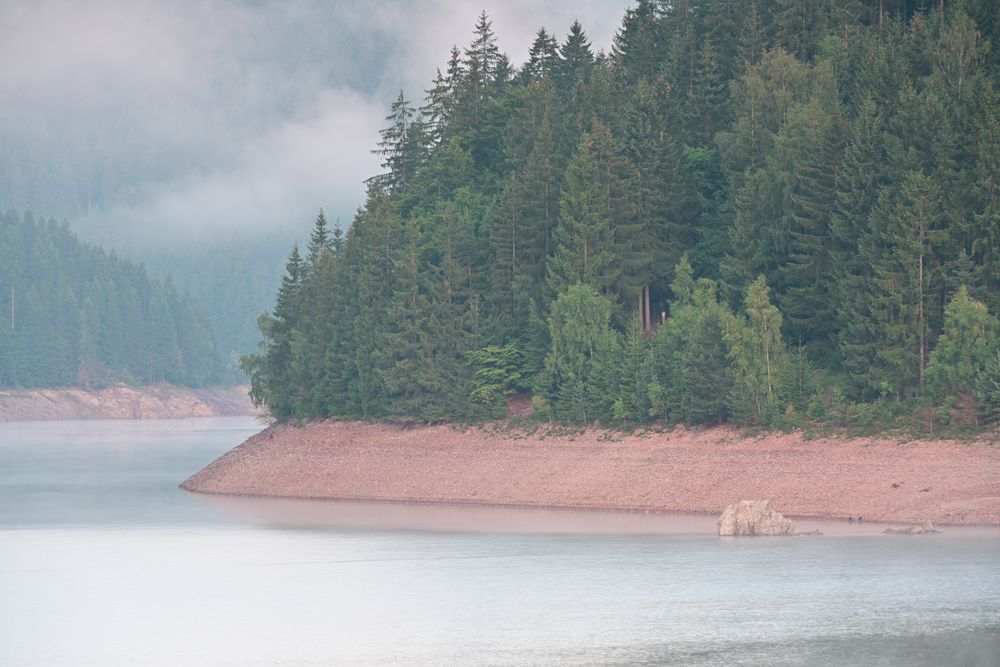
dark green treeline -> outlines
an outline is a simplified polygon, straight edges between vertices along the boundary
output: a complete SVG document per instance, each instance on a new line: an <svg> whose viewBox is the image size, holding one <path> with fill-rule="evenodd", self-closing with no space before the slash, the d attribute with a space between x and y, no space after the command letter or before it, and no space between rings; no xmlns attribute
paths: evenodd
<svg viewBox="0 0 1000 667"><path fill-rule="evenodd" d="M195 386L218 382L222 365L205 309L190 298L178 295L171 283L151 280L141 266L79 241L65 223L34 219L30 214L0 213L0 387L101 386L114 381L137 383L167 382Z"/></svg>
<svg viewBox="0 0 1000 667"><path fill-rule="evenodd" d="M937 423L975 425L1000 417L1000 348L996 315L1000 310L1000 44L993 43L1000 12L991 0L937 3L922 10L900 1L690 0L684 3L642 2L626 13L610 54L594 53L582 27L575 23L563 39L539 29L526 64L516 69L498 49L485 13L468 47L453 52L418 104L399 94L377 148L386 172L369 179L369 196L343 239L319 215L306 253L292 252L273 314L261 317L262 353L244 359L256 401L280 419L336 416L356 418L479 419L502 415L508 393L531 391L537 413L561 421L801 424L805 419L863 425L900 417L931 428Z"/></svg>

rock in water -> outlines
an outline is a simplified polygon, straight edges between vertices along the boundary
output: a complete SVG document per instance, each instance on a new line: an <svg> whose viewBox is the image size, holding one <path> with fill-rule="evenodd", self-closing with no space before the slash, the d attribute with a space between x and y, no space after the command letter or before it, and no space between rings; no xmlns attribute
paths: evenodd
<svg viewBox="0 0 1000 667"><path fill-rule="evenodd" d="M904 528L887 528L882 532L886 534L928 534L941 533L929 522L914 525Z"/></svg>
<svg viewBox="0 0 1000 667"><path fill-rule="evenodd" d="M794 535L795 531L791 521L772 508L769 500L744 500L729 506L723 511L719 521L719 536L765 536Z"/></svg>

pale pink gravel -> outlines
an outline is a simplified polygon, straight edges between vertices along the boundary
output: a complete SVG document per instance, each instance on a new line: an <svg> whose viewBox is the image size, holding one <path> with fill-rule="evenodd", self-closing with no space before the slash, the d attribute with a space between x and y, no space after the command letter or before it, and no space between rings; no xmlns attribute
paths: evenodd
<svg viewBox="0 0 1000 667"><path fill-rule="evenodd" d="M908 441L885 438L828 438L808 440L798 433L745 437L734 427L624 435L591 429L574 436L519 435L475 429L463 431L444 425L406 428L398 425L329 421L300 426L272 426L216 460L182 484L185 489L206 493L315 498L669 511L720 512L725 506L741 499L770 499L776 509L792 517L844 518L861 516L870 521L958 524L1000 524L1000 448L990 442Z"/></svg>

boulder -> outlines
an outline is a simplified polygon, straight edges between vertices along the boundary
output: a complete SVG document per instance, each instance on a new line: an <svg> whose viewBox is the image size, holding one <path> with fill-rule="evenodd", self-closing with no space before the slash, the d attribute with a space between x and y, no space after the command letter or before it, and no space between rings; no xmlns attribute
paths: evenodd
<svg viewBox="0 0 1000 667"><path fill-rule="evenodd" d="M729 506L724 510L718 523L720 536L765 536L794 535L795 531L791 521L772 508L769 500L744 500Z"/></svg>
<svg viewBox="0 0 1000 667"><path fill-rule="evenodd" d="M912 535L941 533L929 522L925 522L924 524L917 524L909 526L905 528L886 528L882 533L887 534Z"/></svg>

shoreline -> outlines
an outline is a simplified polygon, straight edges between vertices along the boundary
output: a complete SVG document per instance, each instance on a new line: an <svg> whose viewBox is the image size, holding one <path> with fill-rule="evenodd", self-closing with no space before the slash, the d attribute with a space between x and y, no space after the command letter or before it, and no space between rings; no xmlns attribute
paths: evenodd
<svg viewBox="0 0 1000 667"><path fill-rule="evenodd" d="M257 414L249 400L246 386L225 386L190 388L161 383L152 385L134 385L118 384L104 388L91 390L73 387L7 390L0 390L0 422L96 419L174 419L194 417L233 416L253 416Z"/></svg>
<svg viewBox="0 0 1000 667"><path fill-rule="evenodd" d="M664 534L689 534L717 536L719 513L704 511L636 509L606 506L560 506L428 500L371 500L352 498L234 494L186 489L179 485L183 489L229 511L277 525L319 528L382 528L452 532L475 532L502 533L506 532ZM783 515L793 521L796 532L787 537L810 537L815 535L806 531L819 529L822 536L862 536L883 535L885 528L908 527L913 523L876 520L850 523L843 517L821 517L802 515ZM1000 538L1000 523L936 523L934 527L947 529L950 535L988 535ZM524 517L537 518L544 515L556 516L599 526L580 530L562 523L543 520L544 529L525 528ZM464 513L489 515L491 523L481 524L470 518L460 520ZM495 522L496 517L509 515L522 519L509 528L508 521ZM623 522L630 527L609 529L608 524L613 521ZM437 520L439 514L452 518L443 522ZM419 518L425 514L432 515L431 519ZM696 523L701 529L690 529ZM358 521L358 513L366 518ZM372 520L373 511L379 518Z"/></svg>
<svg viewBox="0 0 1000 667"><path fill-rule="evenodd" d="M216 491L206 491L190 488L181 482L177 487L192 494L211 498L241 500L269 500L285 502L305 501L315 503L334 503L342 505L380 505L388 507L438 508L447 510L488 509L519 511L538 510L587 514L599 514L686 519L695 518L717 522L720 512L703 510L652 509L616 506L515 504L498 501L483 502L477 501L422 499L400 499L384 498L376 500L353 497L313 496L296 496L232 493ZM872 519L859 522L849 523L847 517L783 514L784 517L793 521L819 525L889 527L911 526L914 522ZM968 529L986 529L992 531L1000 531L1000 523L959 523L935 522L933 526ZM863 531L853 531L852 534L861 534ZM794 533L791 537L801 536Z"/></svg>
<svg viewBox="0 0 1000 667"><path fill-rule="evenodd" d="M405 427L391 424L327 421L298 426L274 425L257 434L181 484L188 491L218 495L373 502L448 504L502 507L717 514L728 504L745 499L770 499L774 507L790 518L836 520L862 516L866 522L900 524L930 522L945 525L1000 526L1000 449L991 444L948 441L908 441L885 438L822 438L808 441L799 433L748 437L729 425L694 431L680 427L664 433L622 434L590 429L571 436L517 434L437 426Z"/></svg>

